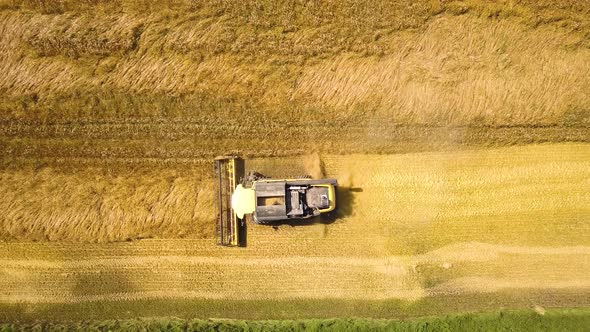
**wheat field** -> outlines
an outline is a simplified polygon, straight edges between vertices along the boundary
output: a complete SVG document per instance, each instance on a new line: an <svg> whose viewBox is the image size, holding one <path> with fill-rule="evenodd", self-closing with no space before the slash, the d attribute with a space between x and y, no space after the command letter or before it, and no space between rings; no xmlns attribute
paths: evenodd
<svg viewBox="0 0 590 332"><path fill-rule="evenodd" d="M151 3L140 1L9 1L0 3L0 152L1 168L52 167L69 170L96 166L116 170L145 165L177 165L232 152L250 157L300 155L315 151L326 154L373 153L403 153L551 142L589 142L589 89L588 8L584 3L459 1L376 2L366 7L362 1L312 3L248 1L242 3L174 1Z"/></svg>
<svg viewBox="0 0 590 332"><path fill-rule="evenodd" d="M127 318L125 312L143 301L194 304L201 315L212 315L218 310L240 317L260 317L262 312L277 318L325 317L344 315L391 318L402 308L410 316L466 310L486 310L491 297L497 304L510 308L587 306L590 242L587 218L590 213L590 148L584 144L550 144L483 150L386 155L338 155L255 159L249 164L279 172L293 171L295 165L312 171L318 161L325 176L336 177L340 184L340 210L334 223L314 223L300 227L248 225L248 245L244 248L219 248L205 225L214 226L214 206L199 205L199 214L190 221L183 219L187 200L208 183L194 182L195 188L184 187L180 177L169 188L151 218L161 217L160 229L154 229L145 212L134 210L108 214L97 224L80 225L92 216L76 218L75 214L84 204L53 208L66 219L51 229L54 216L39 216L35 205L2 217L2 229L11 230L7 221L18 214L23 226L44 227L50 241L35 243L18 241L0 244L3 255L0 273L0 313L13 318L15 308L26 305L27 318L37 314L53 319L62 319L90 310L97 317ZM114 227L125 212L134 213L136 217L125 222L127 234L150 232L173 238L110 243L80 244L81 239L108 241L122 232ZM103 193L103 210L126 205L140 210L142 205L134 200L134 195L115 196L110 190ZM379 302L384 311L367 312L351 310L346 301ZM147 183L136 187L137 194L148 193L155 196L163 187ZM175 312L174 306L164 305L151 314L165 316ZM110 312L100 303L117 303L122 313ZM333 301L334 307L328 310L314 311L324 301ZM54 200L68 204L65 194L54 192ZM276 311L271 307L277 302L294 310ZM227 304L225 311L216 307L224 303L243 303L239 309ZM75 181L61 177L54 180L74 186ZM49 193L39 195L42 204L49 201ZM175 238L184 234L193 235L186 239ZM451 305L459 298L461 306Z"/></svg>
<svg viewBox="0 0 590 332"><path fill-rule="evenodd" d="M3 198L0 207L2 211L0 237L6 239L53 241L69 241L92 242L121 241L141 238L158 237L183 237L188 236L211 237L213 232L212 225L215 218L215 189L213 179L205 178L197 171L163 171L112 175L96 169L67 174L50 169L40 171L28 170L2 172L0 176L1 185L0 194Z"/></svg>
<svg viewBox="0 0 590 332"><path fill-rule="evenodd" d="M148 5L140 1L103 1L83 3L64 1L13 1L4 1L0 19L0 68L4 74L0 79L0 118L52 123L133 118L191 118L203 121L241 121L243 117L278 122L302 117L312 120L380 120L395 124L464 125L549 125L588 126L589 85L588 8L582 4L568 10L537 2L435 1L401 2L375 1L372 6L364 6L362 1L303 4L296 1L247 1L243 3L174 1Z"/></svg>
<svg viewBox="0 0 590 332"><path fill-rule="evenodd" d="M588 307L590 184L590 9L588 1L512 0L327 1L269 0L222 1L218 0L0 0L0 321L110 319L163 316L285 319L341 316L397 318L499 309ZM255 169L274 176L306 175L336 177L339 182L339 210L334 220L297 227L248 225L248 247L236 249L215 247L216 191L212 158L229 154L242 155Z"/></svg>

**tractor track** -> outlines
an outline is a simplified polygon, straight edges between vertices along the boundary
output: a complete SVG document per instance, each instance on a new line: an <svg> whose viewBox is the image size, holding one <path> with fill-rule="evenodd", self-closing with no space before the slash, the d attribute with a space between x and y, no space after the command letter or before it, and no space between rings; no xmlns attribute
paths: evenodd
<svg viewBox="0 0 590 332"><path fill-rule="evenodd" d="M96 122L87 122L47 123L0 122L0 135L8 137L55 138L116 138L135 139L149 137L155 138L178 139L199 136L213 137L222 136L255 137L261 135L261 128L266 129L265 135L279 135L284 132L290 131L308 135L313 134L320 136L334 130L366 133L367 130L374 130L373 135L398 134L401 138L411 132L418 134L422 132L430 133L442 131L447 132L452 131L459 132L496 131L500 135L507 132L517 133L532 132L537 132L545 134L555 131L566 137L568 132L575 137L588 136L582 134L589 126L568 126L556 124L542 125L462 126L408 125L384 121L365 123L361 122L353 124L349 121L315 122L301 122L291 121L287 123L269 121L264 123L255 125L224 121L214 123L210 121L191 121L183 119L178 121L168 120L120 121Z"/></svg>
<svg viewBox="0 0 590 332"><path fill-rule="evenodd" d="M269 124L247 127L237 124L215 124L199 123L158 122L152 123L74 123L53 125L8 123L0 124L0 148L3 165L33 165L41 163L47 166L58 166L64 163L61 159L84 160L83 165L93 164L100 166L120 160L119 164L124 164L128 161L137 164L144 160L149 164L150 160L177 161L182 164L185 160L207 158L232 152L251 157L285 156L303 154L313 151L334 154L367 153L404 153L422 151L439 151L469 149L475 146L497 147L501 146L549 142L590 142L590 132L587 127L569 127L557 126L463 127L399 126L390 123L350 124L317 124L313 126L306 124L293 125ZM292 137L297 137L297 144L293 144Z"/></svg>

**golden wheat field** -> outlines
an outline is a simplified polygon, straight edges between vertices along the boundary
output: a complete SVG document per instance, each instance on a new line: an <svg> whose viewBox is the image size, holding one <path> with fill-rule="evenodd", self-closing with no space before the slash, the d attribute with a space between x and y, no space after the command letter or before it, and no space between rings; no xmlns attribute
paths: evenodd
<svg viewBox="0 0 590 332"><path fill-rule="evenodd" d="M0 321L107 319L166 316L207 318L276 319L347 317L399 318L502 309L590 307L590 4L580 0L323 1L61 0L0 0ZM338 209L334 218L300 226L247 226L247 247L230 249L215 245L217 191L212 158L229 153L243 156L249 168L277 178L301 175L338 178Z"/></svg>
<svg viewBox="0 0 590 332"><path fill-rule="evenodd" d="M215 222L215 206L209 203L186 206L186 195L199 197L197 201L211 202L215 193L198 188L210 186L208 182L192 182L195 187L185 193L181 185L165 185L157 206L162 212L149 214L130 196L118 197L106 192L98 206L67 205L66 195L51 199L65 202L52 209L61 211L63 225L55 224L57 217L37 215L38 206L20 210L22 226L42 233L49 242L22 242L32 231L6 235L21 240L2 244L1 297L7 308L6 316L15 315L15 308L27 307L25 316L32 317L37 313L54 318L71 317L69 310L89 310L84 307L64 310L59 304L95 306L104 302L133 307L138 301L211 301L243 301L244 308L228 310L239 317L260 317L260 306L274 318L327 316L351 311L334 309L318 313L305 301L377 301L392 309L429 301L439 302L436 312L450 312L444 302L460 298L464 309L475 310L487 308L489 300L477 297L492 294L501 306L567 307L584 305L590 288L590 243L588 217L590 213L590 147L585 144L551 144L456 152L438 152L397 155L336 155L253 159L250 165L272 174L318 170L339 180L341 208L335 221L329 224L320 223L303 226L249 226L247 248L218 248L212 235ZM83 244L70 241L108 241L124 232L125 236L147 234L179 239L143 240L121 243ZM276 301L301 303L290 311L278 313L264 305ZM101 208L108 212L102 219L88 211ZM206 306L210 310L200 309L203 315L224 314ZM95 317L114 315L99 307ZM524 302L502 294L524 294ZM136 214L136 220L128 220L121 226L121 218ZM58 177L63 183L75 183L74 178ZM409 316L429 313L419 307ZM186 217L186 211L200 211L198 216ZM171 309L164 305L158 313L163 316ZM10 231L15 225L5 223L1 226ZM396 316L377 311L376 315L382 317ZM156 193L159 187L148 182ZM85 212L89 215L76 215L72 212ZM257 304L251 310L248 301Z"/></svg>

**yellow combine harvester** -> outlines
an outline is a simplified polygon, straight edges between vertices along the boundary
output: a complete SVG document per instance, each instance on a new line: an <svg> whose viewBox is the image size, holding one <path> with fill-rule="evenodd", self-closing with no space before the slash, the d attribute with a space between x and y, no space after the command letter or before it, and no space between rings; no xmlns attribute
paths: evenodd
<svg viewBox="0 0 590 332"><path fill-rule="evenodd" d="M244 240L241 233L246 215L251 215L253 223L271 225L285 221L292 222L310 218L334 211L336 207L336 179L323 179L317 180L307 179L269 179L256 172L250 172L245 176L244 161L236 156L224 156L215 158L218 181L219 218L218 223L219 244L227 246L243 246Z"/></svg>

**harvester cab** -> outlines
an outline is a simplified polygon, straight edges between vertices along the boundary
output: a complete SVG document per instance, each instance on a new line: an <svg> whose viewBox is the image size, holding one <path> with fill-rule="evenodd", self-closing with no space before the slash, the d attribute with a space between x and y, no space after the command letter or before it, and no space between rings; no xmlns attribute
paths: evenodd
<svg viewBox="0 0 590 332"><path fill-rule="evenodd" d="M244 160L235 156L223 156L215 159L218 182L218 199L219 213L218 226L219 244L227 246L241 246L244 242L241 230L244 226L244 221L247 215L251 215L252 222L265 225L274 225L278 223L287 221L292 224L302 220L333 212L336 208L336 179L275 179L267 178L258 173L251 171L245 176Z"/></svg>

